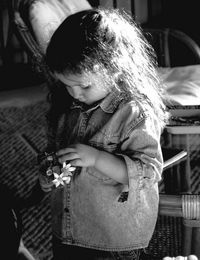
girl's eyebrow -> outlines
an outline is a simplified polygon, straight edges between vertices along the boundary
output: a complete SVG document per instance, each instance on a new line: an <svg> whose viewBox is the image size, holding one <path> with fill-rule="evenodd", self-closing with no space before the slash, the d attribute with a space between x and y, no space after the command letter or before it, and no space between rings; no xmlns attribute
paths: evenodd
<svg viewBox="0 0 200 260"><path fill-rule="evenodd" d="M75 85L80 85L84 86L89 84L85 84L79 81L68 79L70 80L66 80L70 82L68 83L71 83ZM68 85L67 83L66 85Z"/></svg>
<svg viewBox="0 0 200 260"><path fill-rule="evenodd" d="M66 80L69 81L69 84L80 85L81 83L81 82L73 80Z"/></svg>
<svg viewBox="0 0 200 260"><path fill-rule="evenodd" d="M64 83L65 86L70 87L81 86L79 87L85 88L89 86L89 84L86 84L78 83L73 85L65 84Z"/></svg>

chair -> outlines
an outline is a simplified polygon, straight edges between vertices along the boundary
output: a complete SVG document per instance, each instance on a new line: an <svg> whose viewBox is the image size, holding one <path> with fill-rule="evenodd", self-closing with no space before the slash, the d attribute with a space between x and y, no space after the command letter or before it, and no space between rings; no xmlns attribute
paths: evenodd
<svg viewBox="0 0 200 260"><path fill-rule="evenodd" d="M183 237L182 238L182 255L186 256L192 254L194 254L200 258L200 248L199 244L200 238L200 194L192 194L191 187L191 172L192 156L197 156L199 142L196 140L196 152L192 152L192 141L195 146L195 138L198 140L200 132L199 126L189 124L181 127L169 126L165 129L165 137L167 140L167 146L172 149L185 149L187 156L183 158L185 160L181 168L180 165L182 160L179 160L177 168L172 165L168 165L168 170L164 171L164 178L166 175L165 186L165 193L160 193L159 215L163 216L178 217L182 218ZM144 33L146 38L154 48L157 56L158 64L161 67L166 67L170 68L178 66L186 66L192 64L200 64L200 47L191 37L179 30L167 28L144 28ZM179 109L184 110L185 108L177 105ZM177 179L177 185L173 184L175 179ZM176 106L172 106L172 110L176 109ZM187 59L187 55L189 55L189 60Z"/></svg>
<svg viewBox="0 0 200 260"><path fill-rule="evenodd" d="M196 256L200 257L200 250L199 246L200 236L200 195L188 194L176 194L178 195L160 193L159 214L164 216L179 217L183 218L183 224L184 232L183 230L184 236L182 242L183 243L182 248L182 254L185 255L195 254ZM176 153L172 157L170 156L169 160L170 161L166 160L166 155L173 154L175 150L170 149L168 154L167 150L163 149L164 165L164 170L169 167L173 167L173 166L178 164L182 161L187 159L187 151L180 151L176 150Z"/></svg>
<svg viewBox="0 0 200 260"><path fill-rule="evenodd" d="M200 64L200 46L189 36L185 33L181 31L176 29L166 28L143 28L144 33L147 39L156 51L158 63L160 67L167 67L182 66L190 64ZM190 57L189 61L187 61L187 55L191 56Z"/></svg>
<svg viewBox="0 0 200 260"><path fill-rule="evenodd" d="M30 5L35 1L33 0L28 0L30 1L24 0L12 0L8 2L8 7L10 19L13 24L15 31L15 33L18 38L20 42L24 47L25 51L26 51L32 65L39 74L43 76L44 79L50 86L56 82L47 68L44 61L44 54L41 49L37 42L35 37L30 23L28 19L29 15L29 9Z"/></svg>
<svg viewBox="0 0 200 260"><path fill-rule="evenodd" d="M199 195L186 194L182 195L167 194L161 193L160 195L159 214L163 216L181 217L185 226L185 239L183 242L183 255L187 255L194 253L200 258L200 253L198 247L198 240L200 232L198 226L200 222L200 208L199 210L200 199ZM29 6L32 0L12 0L10 8L10 16L14 23L18 37L23 44L28 54L31 58L38 69L38 72L43 74L50 87L54 86L57 83L49 71L44 62L44 54L40 46L39 46L30 24L27 14ZM160 66L172 66L168 40L171 36L181 40L192 52L196 60L200 63L200 49L193 40L181 32L179 31L168 29L144 29L145 33L148 39L158 46L157 53ZM173 167L182 160L187 158L186 153L182 152L182 149L176 150L163 147L163 156L166 161L165 168ZM191 242L192 236L193 228L192 231L186 227L192 223L196 225L193 236L194 240ZM152 37L156 34L156 39ZM167 161L169 158L174 160ZM191 244L193 244L193 248L191 248Z"/></svg>

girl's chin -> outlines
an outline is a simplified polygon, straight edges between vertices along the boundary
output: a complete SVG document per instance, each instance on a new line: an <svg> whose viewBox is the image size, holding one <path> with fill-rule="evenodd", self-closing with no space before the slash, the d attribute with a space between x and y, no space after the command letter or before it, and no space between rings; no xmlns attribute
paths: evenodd
<svg viewBox="0 0 200 260"><path fill-rule="evenodd" d="M88 104L88 102L82 99L79 99L78 101L85 104Z"/></svg>

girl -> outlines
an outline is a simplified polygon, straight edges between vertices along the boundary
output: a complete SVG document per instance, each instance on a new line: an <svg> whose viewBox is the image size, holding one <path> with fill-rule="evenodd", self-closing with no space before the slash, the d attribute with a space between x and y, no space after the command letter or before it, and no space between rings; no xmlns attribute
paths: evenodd
<svg viewBox="0 0 200 260"><path fill-rule="evenodd" d="M47 171L42 174L41 185L45 191L52 190L52 211L53 245L54 259L87 259L138 259L142 248L147 247L152 236L157 218L159 197L158 188L158 183L161 177L163 161L160 144L160 136L167 119L167 114L162 99L162 87L156 72L153 51L144 38L140 30L129 16L116 10L92 9L76 13L66 18L53 35L47 49L46 56L46 62L52 72L61 83L52 92L52 108L48 118L51 131L51 149L56 149L56 157L47 154L47 160L50 166ZM53 165L57 159L58 165Z"/></svg>

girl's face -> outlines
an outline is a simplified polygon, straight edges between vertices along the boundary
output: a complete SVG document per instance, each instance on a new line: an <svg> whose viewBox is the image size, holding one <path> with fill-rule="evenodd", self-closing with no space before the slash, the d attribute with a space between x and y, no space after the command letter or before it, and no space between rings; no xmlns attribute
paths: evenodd
<svg viewBox="0 0 200 260"><path fill-rule="evenodd" d="M79 100L79 101L89 105L97 101L102 99L109 93L108 88L106 88L105 80L102 75L96 73L70 74L60 74L56 73L56 77L64 84L69 94L75 99Z"/></svg>

